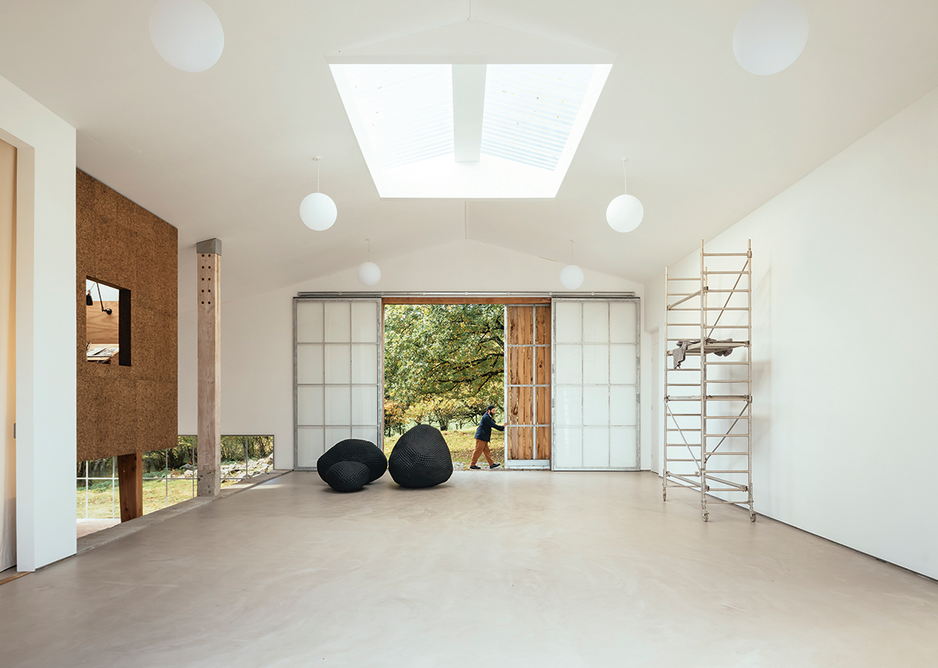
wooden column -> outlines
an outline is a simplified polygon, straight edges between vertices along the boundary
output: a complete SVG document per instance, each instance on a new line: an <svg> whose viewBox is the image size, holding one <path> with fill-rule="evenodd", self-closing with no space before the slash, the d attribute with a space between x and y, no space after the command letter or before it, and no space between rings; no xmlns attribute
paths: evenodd
<svg viewBox="0 0 938 668"><path fill-rule="evenodd" d="M198 496L217 496L220 491L220 442L221 432L220 421L221 395L220 372L220 273L221 242L218 238L197 243L198 279L198 435L197 450L198 472Z"/></svg>
<svg viewBox="0 0 938 668"><path fill-rule="evenodd" d="M123 454L117 457L118 476L121 516L121 522L143 516L142 461L142 453Z"/></svg>

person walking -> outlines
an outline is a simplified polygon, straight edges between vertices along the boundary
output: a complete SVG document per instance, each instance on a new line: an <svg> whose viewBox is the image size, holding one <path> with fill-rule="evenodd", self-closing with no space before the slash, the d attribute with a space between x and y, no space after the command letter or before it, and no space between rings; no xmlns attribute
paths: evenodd
<svg viewBox="0 0 938 668"><path fill-rule="evenodd" d="M489 443L491 439L491 430L494 428L503 432L506 426L497 424L494 419L495 405L489 405L483 415L479 425L475 434L475 450L471 460L470 469L478 470L481 468L476 464L480 456L484 456L488 463L491 470L497 468L501 465L492 459L489 447Z"/></svg>

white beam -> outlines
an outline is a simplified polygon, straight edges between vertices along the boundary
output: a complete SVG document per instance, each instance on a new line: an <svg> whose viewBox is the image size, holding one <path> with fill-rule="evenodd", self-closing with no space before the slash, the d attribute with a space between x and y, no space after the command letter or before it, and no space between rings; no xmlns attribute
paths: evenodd
<svg viewBox="0 0 938 668"><path fill-rule="evenodd" d="M452 69L453 96L454 146L454 162L478 162L480 158L486 73L487 66L483 64L453 64Z"/></svg>

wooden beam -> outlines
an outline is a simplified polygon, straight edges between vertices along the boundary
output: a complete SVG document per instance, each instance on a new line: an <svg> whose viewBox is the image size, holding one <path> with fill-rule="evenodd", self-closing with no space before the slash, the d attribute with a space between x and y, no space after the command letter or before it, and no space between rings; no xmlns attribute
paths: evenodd
<svg viewBox="0 0 938 668"><path fill-rule="evenodd" d="M198 473L198 496L217 496L220 492L221 477L220 448L221 427L220 338L220 272L221 242L217 238L197 243L198 281L198 372L198 432L197 451Z"/></svg>
<svg viewBox="0 0 938 668"><path fill-rule="evenodd" d="M119 493L121 514L121 522L125 522L143 515L142 462L142 453L132 453L117 456Z"/></svg>
<svg viewBox="0 0 938 668"><path fill-rule="evenodd" d="M395 296L382 298L383 305L416 304L507 304L515 305L522 304L551 304L551 297L545 297L432 297L422 297L418 296L412 297Z"/></svg>

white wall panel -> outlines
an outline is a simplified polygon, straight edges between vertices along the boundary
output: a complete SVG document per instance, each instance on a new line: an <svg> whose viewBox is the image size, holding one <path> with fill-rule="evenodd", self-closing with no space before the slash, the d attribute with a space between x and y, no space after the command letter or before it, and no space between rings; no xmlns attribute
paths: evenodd
<svg viewBox="0 0 938 668"><path fill-rule="evenodd" d="M752 239L753 293L753 487L757 512L933 578L938 578L938 497L928 475L938 469L933 420L938 397L938 357L929 351L932 334L938 331L938 311L935 307L938 282L938 187L938 89L898 114L705 245L709 252L739 252ZM663 276L647 283L648 331L663 330ZM700 270L696 251L672 267L672 275L693 276Z"/></svg>

